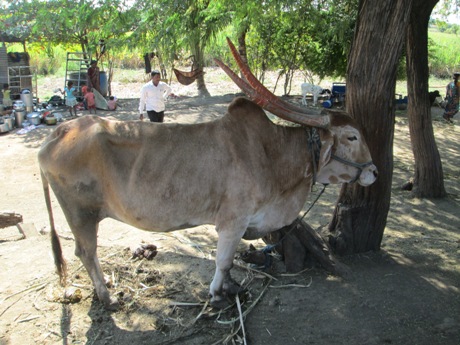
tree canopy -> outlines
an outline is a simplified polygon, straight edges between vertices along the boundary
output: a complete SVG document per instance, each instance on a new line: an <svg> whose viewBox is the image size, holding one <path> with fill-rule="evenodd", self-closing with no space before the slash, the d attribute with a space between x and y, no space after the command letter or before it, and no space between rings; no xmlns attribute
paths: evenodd
<svg viewBox="0 0 460 345"><path fill-rule="evenodd" d="M306 79L312 82L313 74L321 79L327 76L345 77L348 57L357 16L358 0L262 0L187 0L181 1L159 0L155 1L143 0L80 0L71 2L63 0L21 0L9 3L0 10L0 32L31 43L38 42L43 45L56 44L77 48L97 58L99 42L104 41L108 50L115 52L126 49L134 50L142 53L155 52L160 55L164 63L173 64L176 59L193 56L196 67L202 67L213 63L212 59L206 59L210 51L215 56L228 54L221 35L245 36L249 65L262 78L265 70L279 70L286 75L285 90L287 94L289 77L293 70L303 70ZM436 23L441 30L454 30L459 26L442 22L458 8L460 0L444 0L438 6ZM230 57L219 56L225 60Z"/></svg>
<svg viewBox="0 0 460 345"><path fill-rule="evenodd" d="M222 32L237 33L245 30L248 34L250 60L255 70L280 69L286 72L293 69L301 69L320 76L332 75L345 76L346 60L351 40L354 22L356 18L356 0L309 1L303 0L282 1L278 0L261 1L195 0L177 1L159 0L154 2L143 0L132 2L121 0L106 0L96 1L82 0L71 2L60 0L20 0L10 3L0 11L0 31L14 36L31 43L36 42L77 46L84 51L96 56L99 41L103 39L108 48L116 50L127 47L148 52L154 51L160 53L164 61L171 63L177 58L193 55L198 66L205 64L205 52Z"/></svg>

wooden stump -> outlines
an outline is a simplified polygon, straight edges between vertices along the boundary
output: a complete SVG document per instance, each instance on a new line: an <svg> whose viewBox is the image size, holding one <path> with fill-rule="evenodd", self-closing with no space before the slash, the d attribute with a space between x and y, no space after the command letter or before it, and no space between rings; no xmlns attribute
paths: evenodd
<svg viewBox="0 0 460 345"><path fill-rule="evenodd" d="M16 226L20 233L20 235L7 237L6 239L0 239L0 242L12 241L16 241L31 237L37 236L38 234L34 224L30 223L24 224L22 215L12 212L0 212L0 229L7 228L7 227Z"/></svg>
<svg viewBox="0 0 460 345"><path fill-rule="evenodd" d="M298 219L292 224L271 233L263 238L264 242L274 246L275 251L283 256L287 272L295 273L304 270L306 267L307 259L313 258L319 262L324 269L331 273L342 277L346 276L349 270L347 266L337 261L330 249L326 241L310 226L305 221ZM260 250L255 252L253 251L249 254L243 255L244 262L253 262L259 264L264 261L265 254Z"/></svg>
<svg viewBox="0 0 460 345"><path fill-rule="evenodd" d="M0 228L5 228L11 226L15 226L23 221L23 219L22 215L12 212L1 212L0 215Z"/></svg>

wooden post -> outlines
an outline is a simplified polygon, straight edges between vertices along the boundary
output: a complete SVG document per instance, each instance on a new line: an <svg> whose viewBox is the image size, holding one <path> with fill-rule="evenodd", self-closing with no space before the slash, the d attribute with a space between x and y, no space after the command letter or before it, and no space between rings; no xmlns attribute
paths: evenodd
<svg viewBox="0 0 460 345"><path fill-rule="evenodd" d="M262 238L264 242L274 246L276 252L283 256L287 272L295 273L306 269L306 259L313 258L318 261L323 268L331 273L345 278L349 272L349 268L337 260L332 253L329 246L317 232L309 225L305 221L301 220L273 232ZM248 263L252 263L262 265L267 263L265 255L263 250L257 250L253 247L248 251L242 254L242 260Z"/></svg>
<svg viewBox="0 0 460 345"><path fill-rule="evenodd" d="M0 212L0 229L2 229L10 226L14 226L18 224L19 223L23 222L23 218L22 215L12 212Z"/></svg>

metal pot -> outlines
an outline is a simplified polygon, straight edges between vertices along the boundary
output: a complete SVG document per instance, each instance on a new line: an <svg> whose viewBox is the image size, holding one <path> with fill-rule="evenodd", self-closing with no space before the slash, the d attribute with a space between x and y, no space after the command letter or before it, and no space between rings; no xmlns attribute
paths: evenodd
<svg viewBox="0 0 460 345"><path fill-rule="evenodd" d="M57 123L57 118L51 115L52 116L46 116L45 119L45 123L48 125L56 125Z"/></svg>
<svg viewBox="0 0 460 345"><path fill-rule="evenodd" d="M21 91L20 97L25 107L32 107L33 109L33 94L27 89L25 89Z"/></svg>
<svg viewBox="0 0 460 345"><path fill-rule="evenodd" d="M1 124L0 125L0 133L8 132L10 129L8 124L7 123L3 123Z"/></svg>
<svg viewBox="0 0 460 345"><path fill-rule="evenodd" d="M13 129L15 124L15 120L14 117L10 116L4 116L4 123L7 123L9 127L10 131L11 130Z"/></svg>
<svg viewBox="0 0 460 345"><path fill-rule="evenodd" d="M33 112L28 114L27 115L27 119L31 124L35 125L39 125L41 122L41 114L37 112Z"/></svg>
<svg viewBox="0 0 460 345"><path fill-rule="evenodd" d="M26 112L24 111L20 111L16 110L14 113L15 121L16 125L18 128L22 127L22 124L26 117Z"/></svg>
<svg viewBox="0 0 460 345"><path fill-rule="evenodd" d="M16 110L23 110L25 107L25 105L23 101L19 101L19 100L14 102L13 107Z"/></svg>

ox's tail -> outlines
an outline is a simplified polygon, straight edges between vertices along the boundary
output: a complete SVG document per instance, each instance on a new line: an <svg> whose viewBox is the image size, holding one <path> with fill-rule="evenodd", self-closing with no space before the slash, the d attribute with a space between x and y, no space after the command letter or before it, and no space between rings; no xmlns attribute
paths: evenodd
<svg viewBox="0 0 460 345"><path fill-rule="evenodd" d="M51 203L50 192L49 184L47 179L41 171L41 176L46 205L48 212L51 231L50 230L52 248L53 252L54 260L60 279L60 283L64 286L66 282L67 274L67 267L66 262L63 256L62 250L59 238L55 228L54 220L53 215Z"/></svg>

